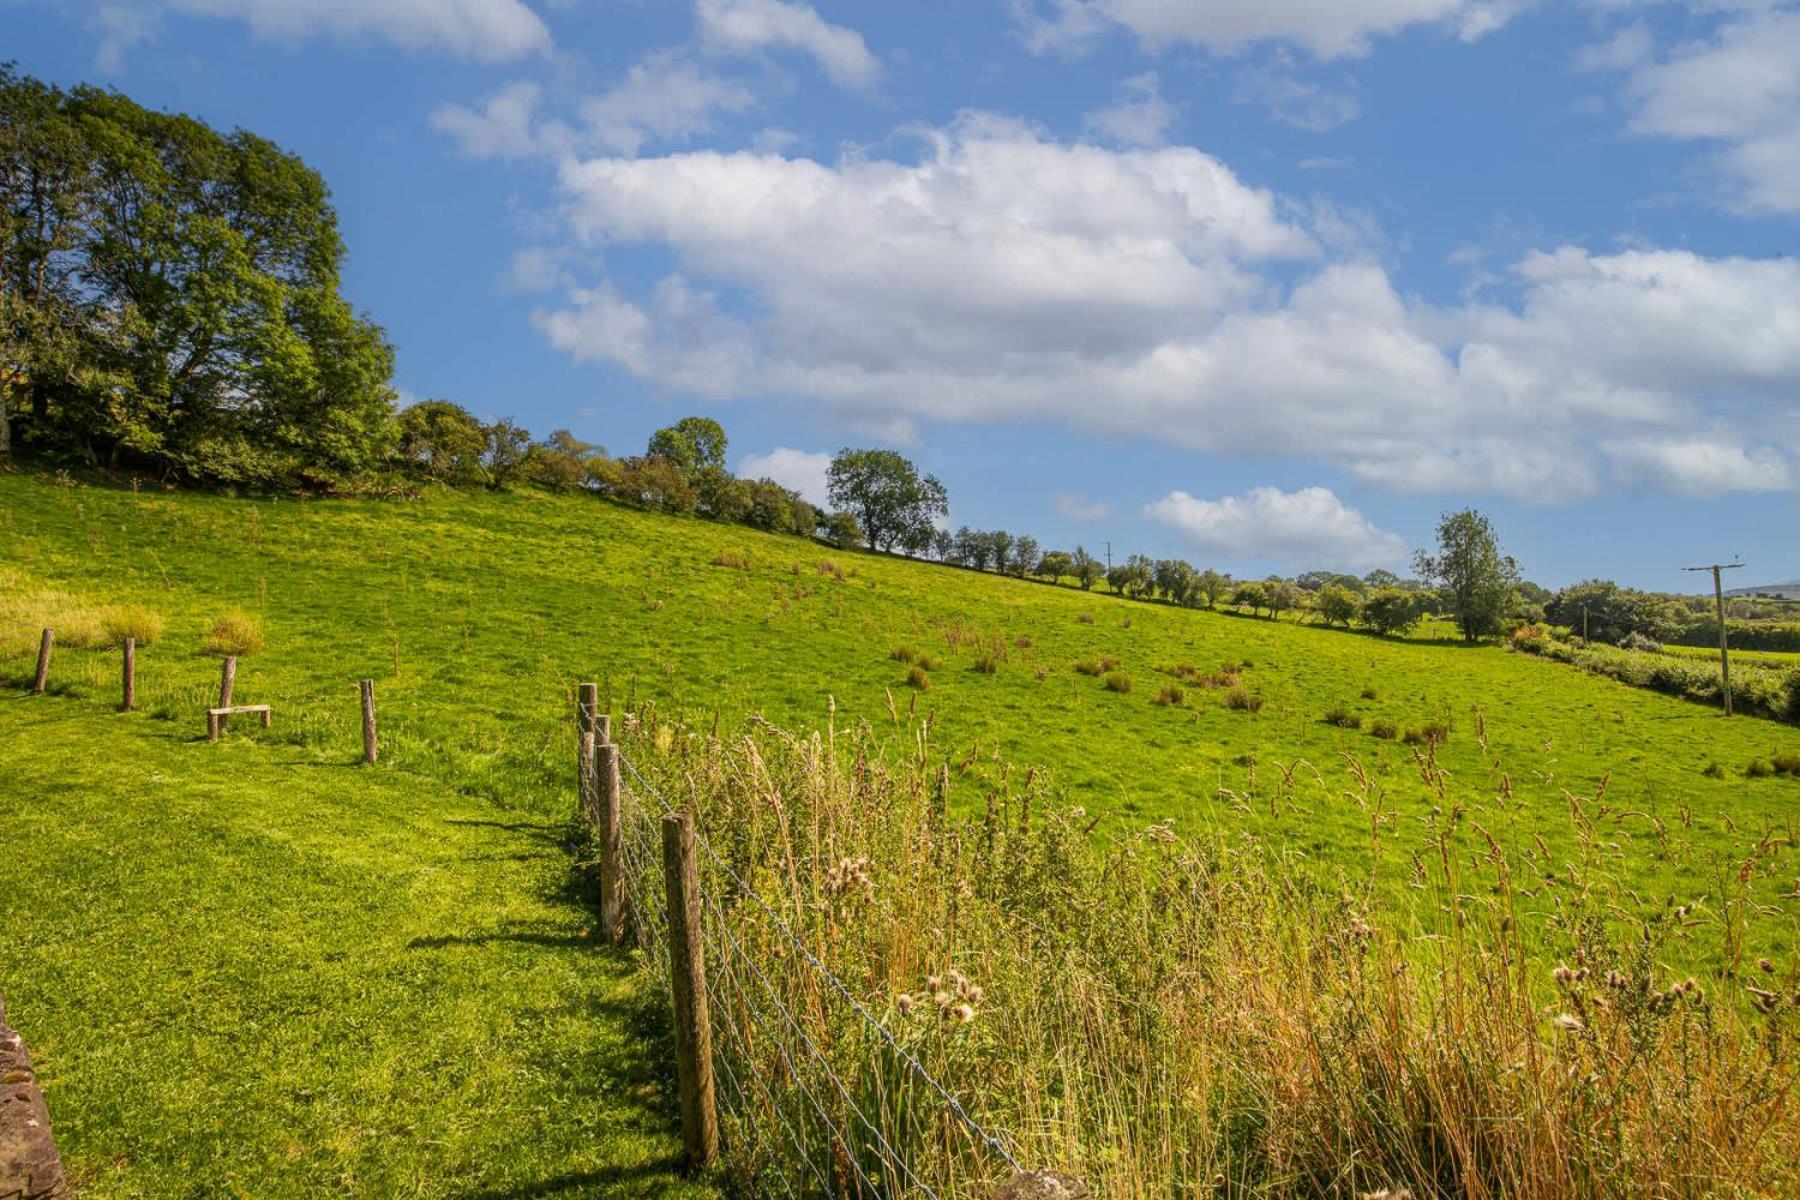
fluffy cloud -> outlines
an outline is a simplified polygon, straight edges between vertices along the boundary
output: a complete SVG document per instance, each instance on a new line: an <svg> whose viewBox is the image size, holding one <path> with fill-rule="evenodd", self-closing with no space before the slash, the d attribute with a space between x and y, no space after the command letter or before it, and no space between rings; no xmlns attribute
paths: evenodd
<svg viewBox="0 0 1800 1200"><path fill-rule="evenodd" d="M863 88L873 84L879 73L879 65L856 30L826 22L810 5L789 0L700 0L696 9L702 45L718 53L745 54L768 48L796 49L813 57L830 78L842 86Z"/></svg>
<svg viewBox="0 0 1800 1200"><path fill-rule="evenodd" d="M551 36L540 18L520 0L231 0L168 0L167 7L185 13L243 20L260 36L291 41L322 34L350 40L380 39L409 50L430 50L483 61L509 61L551 49Z"/></svg>
<svg viewBox="0 0 1800 1200"><path fill-rule="evenodd" d="M1717 166L1733 185L1727 201L1753 212L1800 213L1800 69L1800 9L1744 13L1722 24L1711 39L1678 47L1662 61L1640 65L1647 49L1640 47L1637 61L1622 53L1599 65L1634 66L1625 93L1634 110L1629 129L1641 135L1718 144Z"/></svg>
<svg viewBox="0 0 1800 1200"><path fill-rule="evenodd" d="M827 473L831 459L830 454L808 452L782 447L761 454L747 455L740 461L737 472L740 478L754 479L767 478L798 493L805 499L822 508L829 507L827 491Z"/></svg>
<svg viewBox="0 0 1800 1200"><path fill-rule="evenodd" d="M1107 140L1130 146L1151 146L1161 144L1177 114L1175 106L1161 96L1159 77L1155 71L1126 79L1121 86L1122 95L1115 103L1087 115L1084 126L1088 132Z"/></svg>
<svg viewBox="0 0 1800 1200"><path fill-rule="evenodd" d="M536 82L516 82L494 91L476 107L453 103L440 106L431 117L434 127L454 138L463 154L480 158L528 158L604 150L631 156L648 144L678 142L713 131L719 114L744 112L756 103L751 91L739 83L716 75L675 51L651 53L629 68L624 78L610 90L580 100L573 121L542 114L544 91Z"/></svg>
<svg viewBox="0 0 1800 1200"><path fill-rule="evenodd" d="M1466 39L1477 38L1499 27L1515 12L1528 6L1529 0L1295 0L1238 0L1226 3L1195 3L1190 0L1014 0L1013 7L1026 44L1036 52L1077 50L1111 28L1124 28L1152 48L1173 44L1198 45L1216 53L1231 53L1255 43L1270 41L1295 44L1324 59L1366 54L1372 39L1422 25L1443 27Z"/></svg>
<svg viewBox="0 0 1800 1200"><path fill-rule="evenodd" d="M1792 475L1786 458L1769 446L1746 448L1734 442L1699 438L1687 439L1637 439L1606 443L1604 447L1627 481L1658 490L1693 496L1706 496L1735 491L1783 491L1792 486Z"/></svg>
<svg viewBox="0 0 1800 1200"><path fill-rule="evenodd" d="M916 162L852 156L834 164L748 153L566 160L561 176L566 222L584 250L651 244L671 251L677 270L641 298L606 285L572 291L538 318L554 344L581 359L616 364L659 385L717 397L775 395L813 401L842 423L903 431L918 422L1052 422L1222 453L1319 459L1389 489L1495 491L1542 502L1581 498L1614 480L1684 491L1785 486L1788 457L1800 451L1800 422L1782 419L1800 382L1800 259L1711 259L1685 252L1640 250L1601 256L1573 247L1526 256L1503 279L1512 303L1436 308L1402 298L1382 268L1298 216L1302 209L1245 184L1220 162L1193 149L1119 150L1054 142L1018 123L973 115L930 135ZM1683 471L1646 446L1737 446Z"/></svg>
<svg viewBox="0 0 1800 1200"><path fill-rule="evenodd" d="M1405 560L1407 548L1401 537L1381 529L1324 487L1308 487L1290 493L1274 487L1255 487L1243 495L1211 500L1200 499L1178 490L1145 507L1144 515L1177 530L1196 553L1234 558L1278 559L1297 564L1359 571L1397 564Z"/></svg>

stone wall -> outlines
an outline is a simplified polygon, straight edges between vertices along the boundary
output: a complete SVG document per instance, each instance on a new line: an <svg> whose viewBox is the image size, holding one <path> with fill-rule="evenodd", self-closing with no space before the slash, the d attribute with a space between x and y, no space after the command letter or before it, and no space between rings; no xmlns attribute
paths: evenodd
<svg viewBox="0 0 1800 1200"><path fill-rule="evenodd" d="M70 1195L51 1130L48 1110L38 1085L22 1037L6 1024L4 1001L0 999L0 1200L49 1200Z"/></svg>

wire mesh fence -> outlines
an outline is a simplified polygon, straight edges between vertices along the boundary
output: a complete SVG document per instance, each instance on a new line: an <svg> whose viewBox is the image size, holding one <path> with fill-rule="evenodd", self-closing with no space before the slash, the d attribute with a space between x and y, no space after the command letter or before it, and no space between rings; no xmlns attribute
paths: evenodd
<svg viewBox="0 0 1800 1200"><path fill-rule="evenodd" d="M953 978L919 1001L934 1008L934 1020L892 1027L878 1010L893 1002L858 993L828 962L815 929L824 917L801 900L799 889L757 884L756 873L773 867L743 846L717 842L702 828L696 830L702 940L725 1165L728 1173L752 1195L946 1200L974 1194L997 1176L1019 1170L1007 1140L979 1123L920 1055L920 1042L966 1013ZM633 938L658 982L667 987L671 969L659 824L677 806L621 747L620 842ZM845 864L827 887L842 890L856 887L854 864Z"/></svg>

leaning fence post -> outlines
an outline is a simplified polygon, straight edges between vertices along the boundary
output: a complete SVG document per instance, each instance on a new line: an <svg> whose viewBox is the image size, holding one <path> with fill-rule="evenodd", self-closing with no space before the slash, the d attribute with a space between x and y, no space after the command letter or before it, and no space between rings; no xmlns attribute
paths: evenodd
<svg viewBox="0 0 1800 1200"><path fill-rule="evenodd" d="M135 706L135 661L136 641L132 636L124 639L122 663L122 694L121 711L128 713L133 711Z"/></svg>
<svg viewBox="0 0 1800 1200"><path fill-rule="evenodd" d="M217 707L221 709L229 708L232 703L237 665L236 656L226 656L223 661L221 673L219 699ZM216 720L218 733L222 733L227 726L228 718L226 714L220 713Z"/></svg>
<svg viewBox="0 0 1800 1200"><path fill-rule="evenodd" d="M995 1189L988 1200L1087 1200L1091 1193L1085 1184L1071 1177L1052 1171L1020 1172Z"/></svg>
<svg viewBox="0 0 1800 1200"><path fill-rule="evenodd" d="M378 759L378 749L374 683L372 679L364 679L359 682L359 688L361 701L364 760L366 764L375 764Z"/></svg>
<svg viewBox="0 0 1800 1200"><path fill-rule="evenodd" d="M718 1152L718 1134L711 1045L694 832L691 814L675 813L665 815L661 831L673 998L677 1070L684 1148L690 1166L709 1164Z"/></svg>
<svg viewBox="0 0 1800 1200"><path fill-rule="evenodd" d="M43 694L46 689L52 648L55 634L51 628L44 628L42 632L34 682L32 690L32 694Z"/></svg>
<svg viewBox="0 0 1800 1200"><path fill-rule="evenodd" d="M608 742L600 745L593 771L596 781L597 803L597 831L600 859L600 911L603 939L610 945L622 944L625 935L628 894L623 864L619 751L616 745Z"/></svg>

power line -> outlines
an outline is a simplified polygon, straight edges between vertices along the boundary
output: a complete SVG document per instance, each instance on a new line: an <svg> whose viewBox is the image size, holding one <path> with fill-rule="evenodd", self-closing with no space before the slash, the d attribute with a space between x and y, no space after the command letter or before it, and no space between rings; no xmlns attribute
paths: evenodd
<svg viewBox="0 0 1800 1200"><path fill-rule="evenodd" d="M1724 714L1728 717L1733 713L1728 651L1728 635L1721 577L1722 570L1742 568L1745 564L1740 561L1728 563L1683 568L1689 572L1711 572L1715 589L1715 599L1718 624L1722 679L1723 705Z"/></svg>

